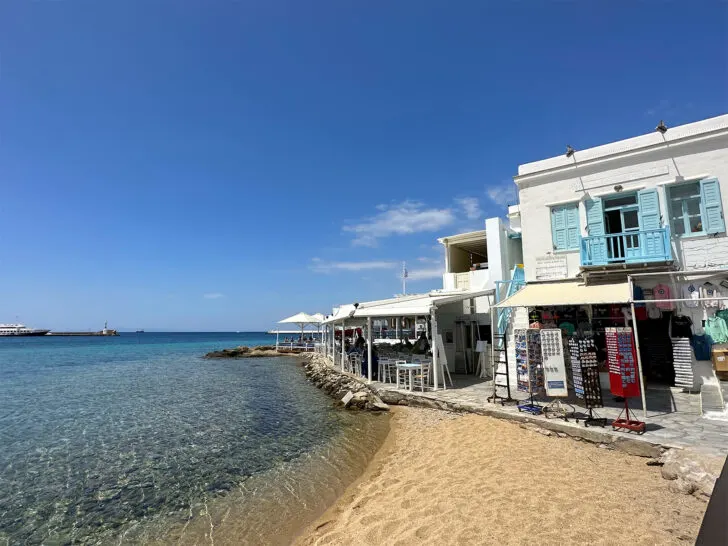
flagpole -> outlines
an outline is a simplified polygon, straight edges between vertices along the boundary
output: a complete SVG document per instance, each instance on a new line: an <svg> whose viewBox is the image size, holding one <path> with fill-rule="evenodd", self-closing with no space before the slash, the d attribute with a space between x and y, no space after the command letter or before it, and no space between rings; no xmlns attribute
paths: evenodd
<svg viewBox="0 0 728 546"><path fill-rule="evenodd" d="M402 261L403 268L402 273L403 291L403 295L406 295L406 283L407 275L406 262Z"/></svg>

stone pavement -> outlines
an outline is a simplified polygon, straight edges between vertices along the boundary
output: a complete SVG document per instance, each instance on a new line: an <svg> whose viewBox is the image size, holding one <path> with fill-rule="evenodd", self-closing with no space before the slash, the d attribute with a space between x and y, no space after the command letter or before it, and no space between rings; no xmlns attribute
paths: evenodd
<svg viewBox="0 0 728 546"><path fill-rule="evenodd" d="M600 436L613 441L627 438L665 447L689 448L705 453L722 456L728 455L728 420L706 419L701 415L699 394L684 392L680 389L668 387L648 387L646 392L647 406L647 431L641 435L629 432L612 431L611 426L603 427L589 426L587 431L581 421L577 423L574 419L565 420L554 417L548 419L542 415L537 416L521 413L514 404L489 403L486 399L493 393L492 382L480 380L470 376L453 376L454 386L445 390L416 392L397 390L394 384L374 382L371 386L386 400L398 395L412 405L422 404L460 411L469 411L534 423L547 428L565 431L570 434L585 437L592 435L595 442ZM624 404L615 402L608 391L603 391L605 407L594 411L601 417L606 417L610 421L618 417ZM640 398L630 399L636 419L643 420ZM575 399L569 399L569 403L580 413L586 413L586 409ZM512 397L522 399L525 395L512 388ZM499 394L505 394L505 388L499 388Z"/></svg>

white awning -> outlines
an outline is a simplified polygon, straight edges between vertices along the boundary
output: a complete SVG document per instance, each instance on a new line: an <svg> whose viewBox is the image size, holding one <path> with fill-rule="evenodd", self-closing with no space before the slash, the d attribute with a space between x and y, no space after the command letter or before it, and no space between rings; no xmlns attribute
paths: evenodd
<svg viewBox="0 0 728 546"><path fill-rule="evenodd" d="M346 304L348 305L343 305L335 309L333 314L327 318L322 323L327 324L334 322L341 322L341 321L351 317L356 308L353 304Z"/></svg>
<svg viewBox="0 0 728 546"><path fill-rule="evenodd" d="M353 315L355 317L385 317L424 316L429 315L433 307L493 294L493 290L481 290L483 291L445 293L439 292L402 297L363 303L358 306Z"/></svg>
<svg viewBox="0 0 728 546"><path fill-rule="evenodd" d="M493 306L498 308L517 307L530 307L599 304L612 304L629 303L631 299L628 282L608 284L585 285L580 281L569 281L567 282L537 283L529 284L505 300Z"/></svg>

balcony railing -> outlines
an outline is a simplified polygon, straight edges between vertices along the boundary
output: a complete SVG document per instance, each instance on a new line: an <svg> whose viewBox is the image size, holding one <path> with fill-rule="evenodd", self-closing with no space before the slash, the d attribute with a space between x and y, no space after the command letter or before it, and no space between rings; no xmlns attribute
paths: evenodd
<svg viewBox="0 0 728 546"><path fill-rule="evenodd" d="M669 261L673 260L670 239L669 226L657 229L633 231L607 235L582 237L580 250L581 266L598 266L603 265Z"/></svg>

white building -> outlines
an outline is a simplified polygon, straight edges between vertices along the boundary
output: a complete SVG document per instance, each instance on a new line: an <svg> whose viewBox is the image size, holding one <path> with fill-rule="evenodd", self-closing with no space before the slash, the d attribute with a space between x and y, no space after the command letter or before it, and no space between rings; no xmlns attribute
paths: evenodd
<svg viewBox="0 0 728 546"><path fill-rule="evenodd" d="M500 218L492 218L485 221L486 229L438 239L445 249L443 288L428 293L403 296L383 300L344 305L335 309L325 322L330 330L360 328L366 333L371 327L374 337L382 326L374 327L375 322L379 325L384 320L396 323L397 332L406 335L410 324L427 322L426 331L431 333L432 343L437 350L434 358L437 378L441 386L445 368L452 373L474 373L477 360L475 350L478 339L490 339L490 308L497 282L510 280L513 269L521 263L520 232L510 229ZM329 335L327 351L336 363L340 349L334 349L333 336Z"/></svg>
<svg viewBox="0 0 728 546"><path fill-rule="evenodd" d="M664 134L658 131L606 145L521 165L515 178L519 193L526 281L554 278L555 256L565 263L565 276L570 278L632 266L675 266L684 269L728 267L728 248L723 211L728 205L728 122L728 115L668 129Z"/></svg>
<svg viewBox="0 0 728 546"><path fill-rule="evenodd" d="M728 277L728 243L724 215L728 202L728 114L682 126L666 128L633 138L584 150L568 150L566 154L519 166L515 180L519 193L519 211L512 211L513 221L521 223L523 256L527 286L517 296L517 303L535 307L545 302L579 305L611 303L629 305L631 282L648 292L659 283L670 286L672 299L681 299L682 283L693 279L697 282L710 281L718 285ZM706 309L719 303L689 307L674 301L674 313L690 316L698 333L711 311ZM695 388L714 380L708 365L694 362ZM510 328L528 326L528 307L513 307ZM551 289L543 283L571 283Z"/></svg>

